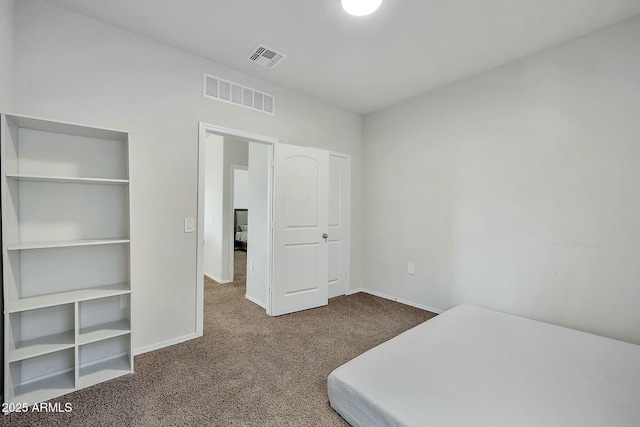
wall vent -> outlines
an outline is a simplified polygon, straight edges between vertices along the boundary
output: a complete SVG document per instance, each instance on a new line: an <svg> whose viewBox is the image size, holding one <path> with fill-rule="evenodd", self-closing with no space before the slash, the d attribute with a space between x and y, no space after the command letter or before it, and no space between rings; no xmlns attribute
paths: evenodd
<svg viewBox="0 0 640 427"><path fill-rule="evenodd" d="M209 98L247 108L273 115L275 115L275 98L274 96L212 75L205 73L203 75L203 97Z"/></svg>
<svg viewBox="0 0 640 427"><path fill-rule="evenodd" d="M273 68L285 59L287 57L282 53L274 50L263 45L259 44L247 57L247 59L258 64L271 69Z"/></svg>

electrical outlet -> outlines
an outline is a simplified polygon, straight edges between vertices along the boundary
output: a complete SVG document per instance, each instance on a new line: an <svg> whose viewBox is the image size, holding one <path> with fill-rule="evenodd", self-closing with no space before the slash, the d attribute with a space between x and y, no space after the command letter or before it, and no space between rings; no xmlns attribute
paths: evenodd
<svg viewBox="0 0 640 427"><path fill-rule="evenodd" d="M408 264L407 273L411 275L414 275L415 273L415 267L414 263L410 262Z"/></svg>
<svg viewBox="0 0 640 427"><path fill-rule="evenodd" d="M122 294L120 297L120 307L121 309L129 307L129 294Z"/></svg>

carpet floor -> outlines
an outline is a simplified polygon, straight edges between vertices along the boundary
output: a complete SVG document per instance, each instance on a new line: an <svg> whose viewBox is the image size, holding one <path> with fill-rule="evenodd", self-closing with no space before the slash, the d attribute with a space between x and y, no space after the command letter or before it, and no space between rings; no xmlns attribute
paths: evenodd
<svg viewBox="0 0 640 427"><path fill-rule="evenodd" d="M333 369L369 349L434 316L432 313L362 293L330 299L328 306L278 317L268 317L262 308L245 299L244 252L236 252L236 281L226 284L205 280L204 333L203 337L135 357L135 373L49 401L63 406L69 402L73 409L67 413L15 413L0 417L0 426L345 426L349 425L329 406L325 380Z"/></svg>

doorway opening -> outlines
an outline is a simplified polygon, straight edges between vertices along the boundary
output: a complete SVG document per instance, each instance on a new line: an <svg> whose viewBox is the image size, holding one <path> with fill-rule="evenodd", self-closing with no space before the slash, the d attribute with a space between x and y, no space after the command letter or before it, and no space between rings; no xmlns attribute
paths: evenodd
<svg viewBox="0 0 640 427"><path fill-rule="evenodd" d="M269 290L271 282L271 260L272 234L271 230L272 202L272 172L273 144L278 141L272 138L207 124L201 123L199 143L197 269L197 290L196 294L197 314L196 323L197 333L201 336L203 329L204 283L206 276L221 284L233 284L234 278L238 281L245 277L245 298L261 306L269 313L270 300Z"/></svg>
<svg viewBox="0 0 640 427"><path fill-rule="evenodd" d="M242 231L233 204L235 165L242 166L243 162L225 154L235 152L243 143L247 154L248 182L246 256L246 287L245 298L263 307L268 315L279 315L326 305L330 296L344 295L349 291L350 241L350 155L315 148L277 143L277 139L201 123L199 145L198 211L196 321L197 334L201 335L203 330L204 286L205 272L220 283L233 281L236 241L236 233ZM216 167L222 172L212 172L212 176L222 177L221 194L218 199L217 212L204 211L208 205L206 194L207 160L218 163ZM220 256L218 277L208 263L206 245L216 243ZM219 235L205 234L205 225L218 225ZM208 145L217 146L222 148L208 150Z"/></svg>
<svg viewBox="0 0 640 427"><path fill-rule="evenodd" d="M232 208L230 225L232 226L230 237L234 243L229 247L231 262L233 266L230 270L232 280L236 280L236 274L242 274L246 279L247 261L247 254L249 241L248 236L249 177L248 154L246 160L247 165L231 164L230 184L231 198L232 200L230 204Z"/></svg>

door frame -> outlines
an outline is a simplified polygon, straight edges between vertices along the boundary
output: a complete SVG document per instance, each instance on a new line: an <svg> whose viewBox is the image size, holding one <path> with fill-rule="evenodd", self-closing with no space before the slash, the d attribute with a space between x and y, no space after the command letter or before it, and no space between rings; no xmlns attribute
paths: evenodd
<svg viewBox="0 0 640 427"><path fill-rule="evenodd" d="M346 222L347 234L347 241L346 260L340 260L345 262L347 273L346 281L344 279L345 285L344 294L335 295L334 297L344 295L348 295L351 290L351 215L352 211L351 202L351 197L352 177L351 179L352 159L351 154L343 153L335 151L329 151L330 159L331 156L341 158L348 161L348 177L346 187L346 198L348 205L348 213Z"/></svg>
<svg viewBox="0 0 640 427"><path fill-rule="evenodd" d="M252 133L240 130L224 127L199 121L198 162L197 206L196 266L196 336L203 336L204 308L204 206L205 160L205 145L207 134L212 134L230 137L273 146L278 142L277 138ZM269 260L267 267L268 271L268 280L266 292L266 298L267 314L270 315L272 282L273 278L273 231L271 226L268 234ZM268 181L268 223L273 225L273 158L269 158L270 163Z"/></svg>

